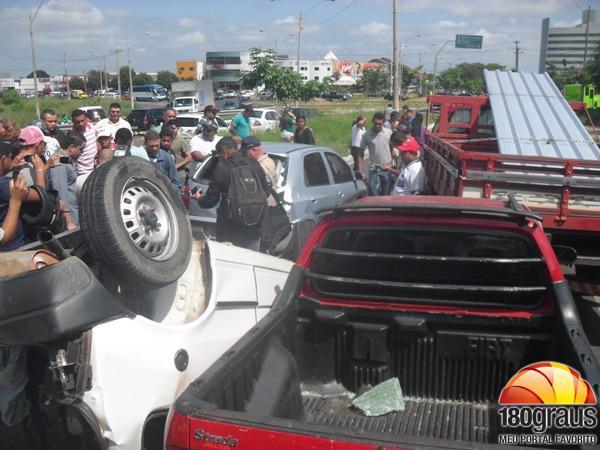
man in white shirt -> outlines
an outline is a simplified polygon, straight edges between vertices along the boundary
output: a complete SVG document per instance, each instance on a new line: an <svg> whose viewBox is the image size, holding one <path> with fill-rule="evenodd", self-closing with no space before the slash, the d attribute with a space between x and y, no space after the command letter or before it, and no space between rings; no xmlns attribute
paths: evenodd
<svg viewBox="0 0 600 450"><path fill-rule="evenodd" d="M126 128L132 131L131 126L127 121L121 118L121 107L119 103L113 101L109 108L109 117L101 120L95 126L97 134L103 133L108 131L113 138L113 140L118 129L122 128Z"/></svg>
<svg viewBox="0 0 600 450"><path fill-rule="evenodd" d="M425 172L421 162L419 159L420 155L420 146L416 140L411 136L405 142L396 147L399 151L404 166L396 183L392 195L423 195L425 188Z"/></svg>
<svg viewBox="0 0 600 450"><path fill-rule="evenodd" d="M215 122L205 118L202 118L197 125L202 128L202 132L191 139L189 143L191 155L194 162L194 166L192 169L192 173L194 172L196 167L209 156L212 151L215 150L216 145L220 140L222 136L217 136L218 126Z"/></svg>
<svg viewBox="0 0 600 450"><path fill-rule="evenodd" d="M97 144L95 127L89 122L89 119L85 112L79 109L72 111L73 131L82 134L86 140L86 145L82 153L77 160L76 167L78 176L86 175L92 172L95 166L95 160L97 153ZM82 181L78 183L82 184Z"/></svg>

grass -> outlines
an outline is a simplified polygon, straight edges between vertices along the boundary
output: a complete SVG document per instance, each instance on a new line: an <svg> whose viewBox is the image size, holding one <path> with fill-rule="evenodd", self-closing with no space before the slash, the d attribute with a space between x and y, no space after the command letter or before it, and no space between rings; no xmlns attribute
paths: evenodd
<svg viewBox="0 0 600 450"><path fill-rule="evenodd" d="M71 99L70 100L50 97L40 98L40 112L47 108L52 109L60 116L64 111L69 116L74 109L84 106L92 106L101 105L107 112L111 103L116 100L107 98ZM22 127L29 125L34 122L35 114L35 104L33 99L23 99L10 105L0 104L0 117L8 116L17 122ZM129 101L121 101L122 111L122 116L125 117L131 109Z"/></svg>

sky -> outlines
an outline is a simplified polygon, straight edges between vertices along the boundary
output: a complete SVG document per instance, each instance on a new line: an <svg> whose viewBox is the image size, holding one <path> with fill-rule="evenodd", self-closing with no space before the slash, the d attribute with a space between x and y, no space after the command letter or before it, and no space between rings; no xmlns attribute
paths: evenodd
<svg viewBox="0 0 600 450"><path fill-rule="evenodd" d="M131 46L132 67L138 72L175 71L175 61L187 59L204 60L206 51L244 51L254 47L273 48L296 59L299 14L302 9L304 18L301 45L302 59L320 59L331 49L339 58L363 62L376 57L392 57L392 0L161 0L44 0L33 24L37 66L53 75L64 73L63 57L66 53L69 74L79 74L102 67L105 55L107 71L114 72L116 65L115 49ZM600 0L398 0L399 36L402 48L402 62L412 67L422 64L427 71L432 71L435 54L445 41L454 39L456 34L483 35L483 50L456 49L449 43L440 55L440 70L464 62L501 63L511 68L514 64L514 40L520 41L520 71L537 71L542 19L550 16L551 26L571 26L581 22L582 10L588 7L600 8ZM16 77L26 76L32 70L28 15L34 13L40 0L0 0L0 19L3 35L0 45L0 72ZM127 64L127 52L119 55L121 65Z"/></svg>

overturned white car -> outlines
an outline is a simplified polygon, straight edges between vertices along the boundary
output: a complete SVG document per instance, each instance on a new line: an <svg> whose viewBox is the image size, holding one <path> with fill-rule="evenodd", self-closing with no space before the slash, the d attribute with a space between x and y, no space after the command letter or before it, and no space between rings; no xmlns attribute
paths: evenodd
<svg viewBox="0 0 600 450"><path fill-rule="evenodd" d="M2 433L27 429L20 438L0 436L1 442L26 442L22 448L133 449L162 449L163 429L169 407L180 393L268 311L288 275L290 262L229 245L195 238L179 196L166 177L156 171L150 163L134 157L116 158L89 175L80 195L81 229L58 236L42 233L39 241L18 252L0 254L0 342L5 351L19 354L10 370L27 372L14 387L16 411L1 411L4 417L12 418L11 428L2 427ZM0 366L0 396L2 392L2 370L8 368Z"/></svg>

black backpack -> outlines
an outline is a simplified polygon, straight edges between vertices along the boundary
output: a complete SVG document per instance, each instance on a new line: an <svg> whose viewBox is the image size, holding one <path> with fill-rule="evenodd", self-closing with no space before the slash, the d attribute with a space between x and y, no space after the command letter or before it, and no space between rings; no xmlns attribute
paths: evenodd
<svg viewBox="0 0 600 450"><path fill-rule="evenodd" d="M248 164L244 164L231 167L230 181L227 195L227 199L229 210L231 220L240 225L249 227L260 224L265 215L267 208L267 196L255 170Z"/></svg>

